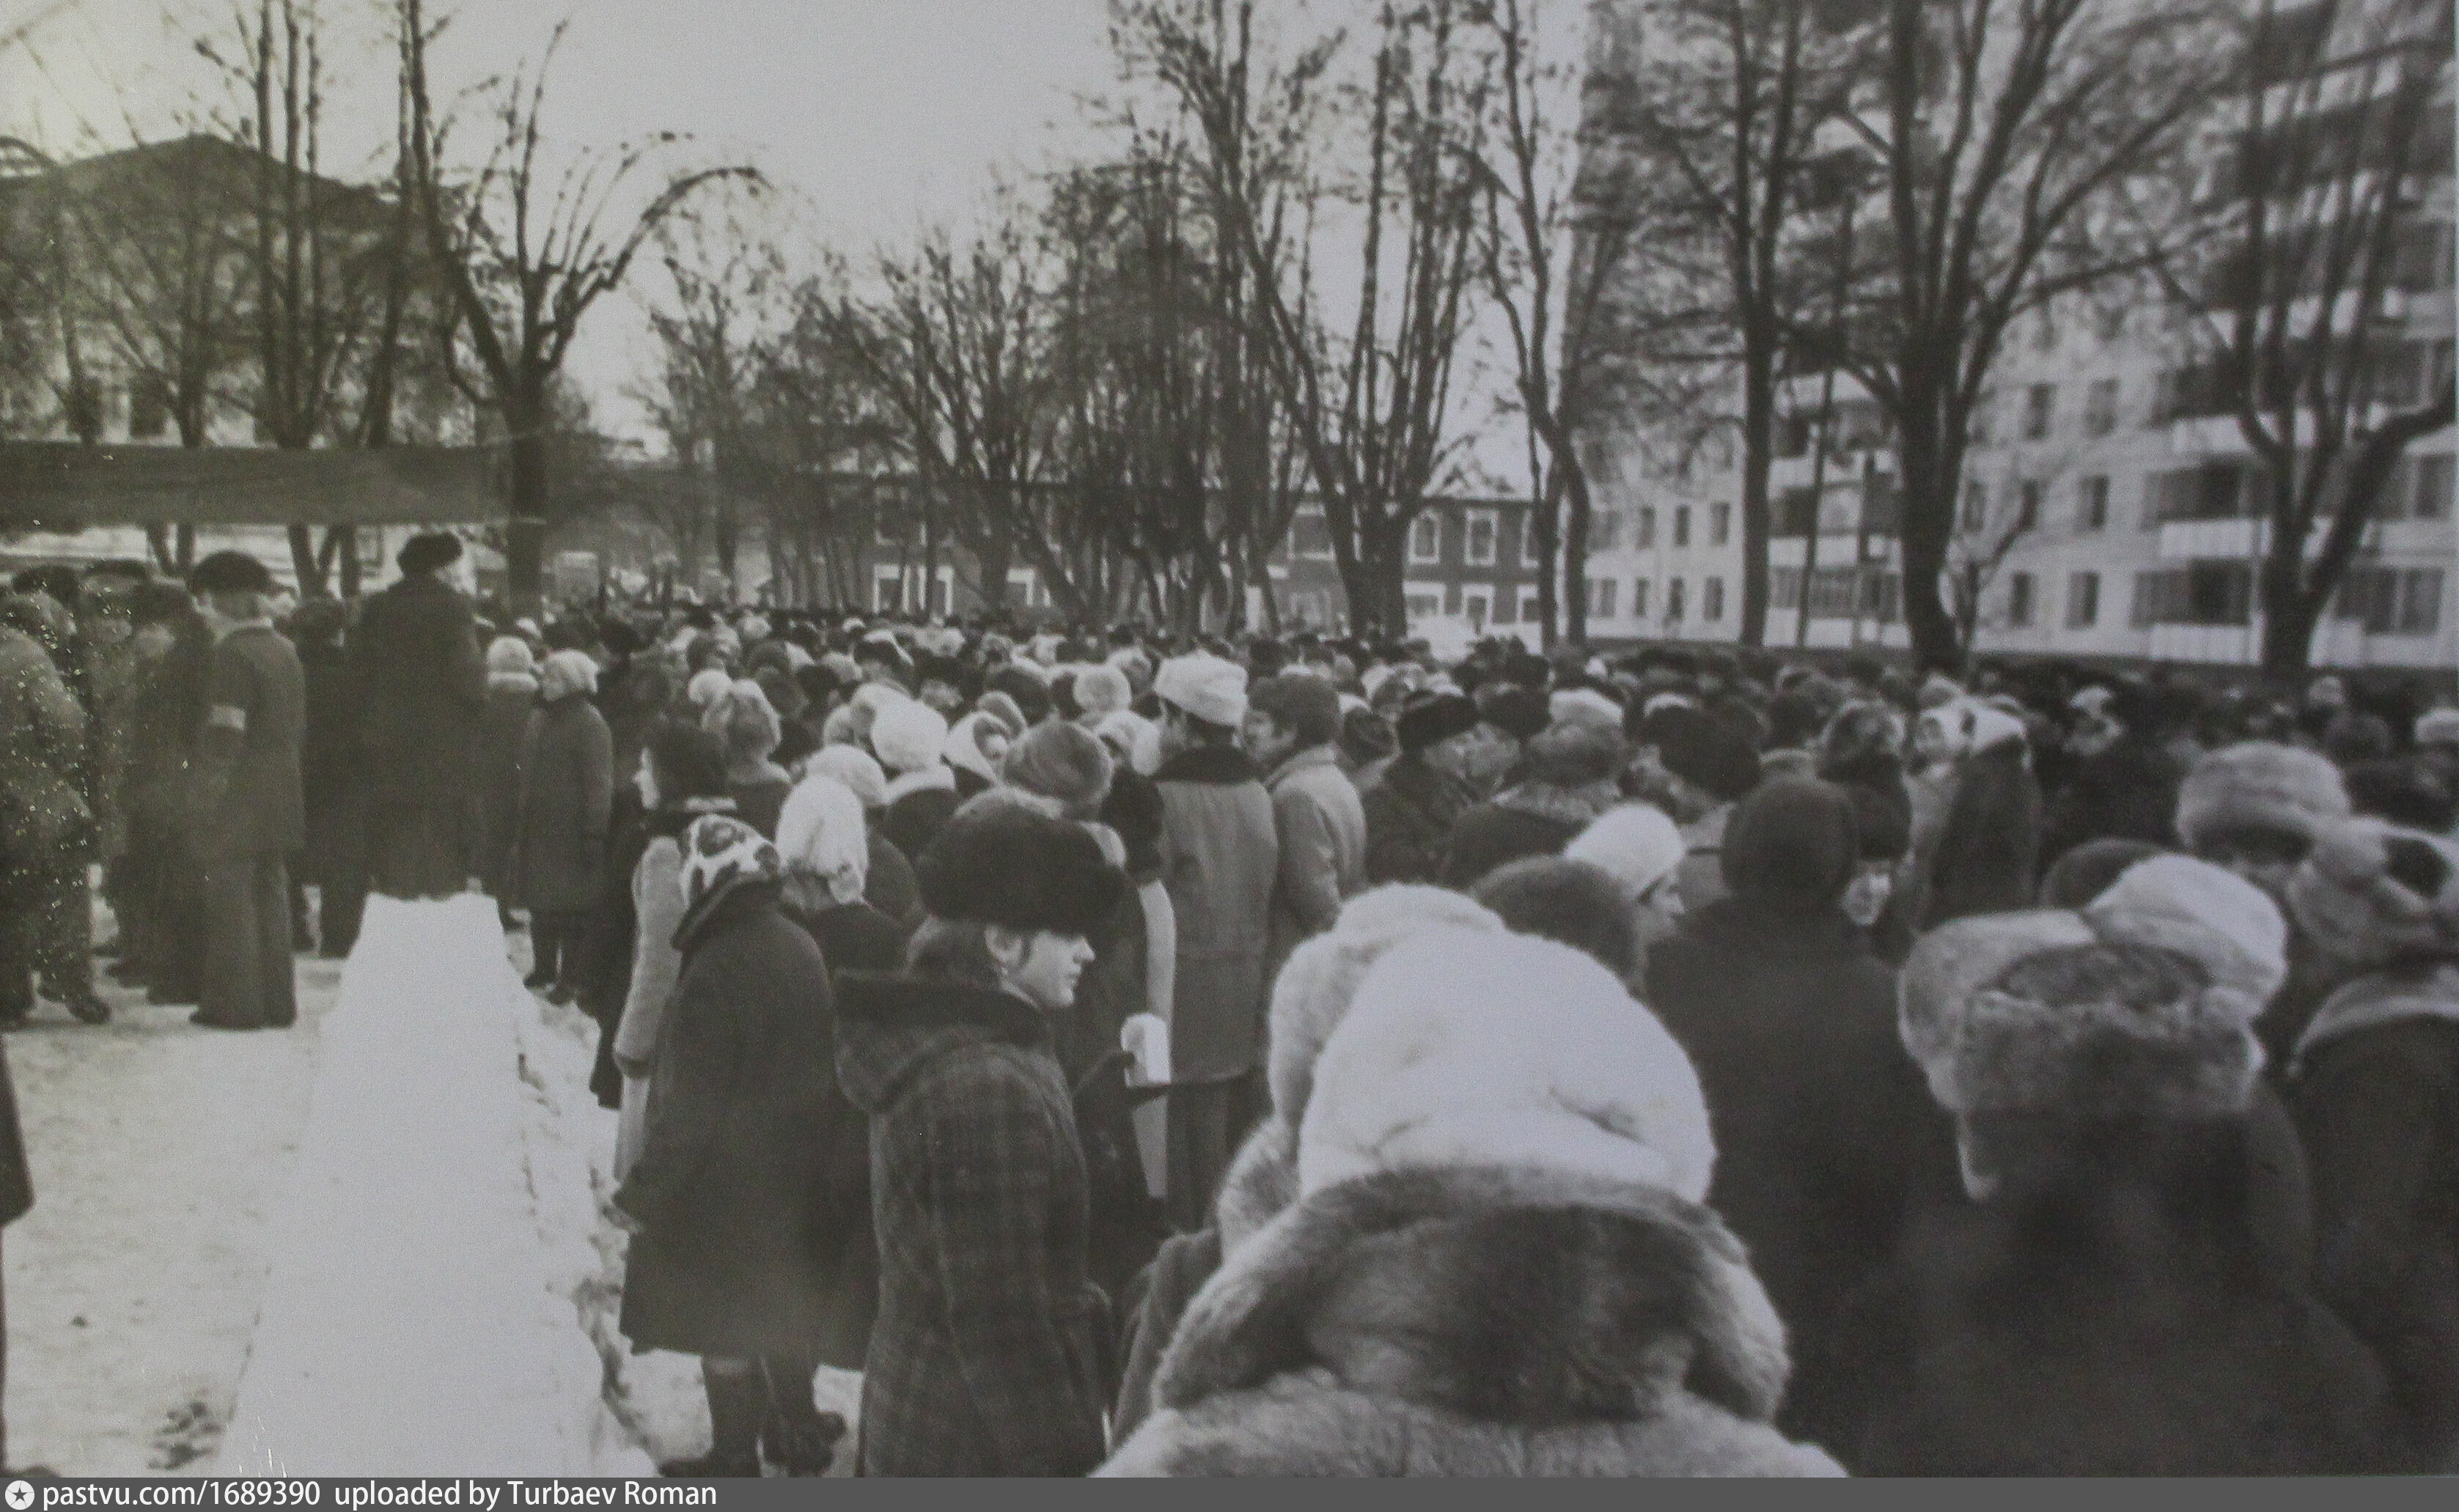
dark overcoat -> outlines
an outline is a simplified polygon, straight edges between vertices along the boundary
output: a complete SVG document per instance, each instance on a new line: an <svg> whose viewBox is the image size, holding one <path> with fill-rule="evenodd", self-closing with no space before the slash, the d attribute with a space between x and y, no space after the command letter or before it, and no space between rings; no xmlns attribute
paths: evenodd
<svg viewBox="0 0 2459 1512"><path fill-rule="evenodd" d="M780 914L773 883L737 885L687 918L677 939L683 960L675 993L661 1024L652 1074L658 1086L642 1153L614 1200L641 1226L630 1244L620 1327L637 1348L740 1357L805 1354L840 1366L860 1362L847 1335L860 1331L866 1298L848 1298L838 1286L849 1244L863 1233L856 1214L865 1153L861 1119L838 1091L830 1068L835 1023L828 974L809 936Z"/></svg>
<svg viewBox="0 0 2459 1512"><path fill-rule="evenodd" d="M879 1310L862 1382L860 1468L869 1476L1082 1476L1103 1460L1104 1303L1087 1278L1087 1186L1070 1103L1041 1015L1019 998L958 983L843 976L837 1065L843 1087L871 1117L872 1179L882 1278Z"/></svg>
<svg viewBox="0 0 2459 1512"><path fill-rule="evenodd" d="M358 687L367 793L371 805L467 814L476 796L477 738L485 701L485 670L469 601L453 588L428 576L410 576L367 599L350 640L353 675Z"/></svg>
<svg viewBox="0 0 2459 1512"><path fill-rule="evenodd" d="M482 836L477 872L491 893L509 902L513 882L511 860L515 848L519 825L523 769L530 721L536 708L536 679L525 674L491 675L481 722L479 768L482 787Z"/></svg>
<svg viewBox="0 0 2459 1512"><path fill-rule="evenodd" d="M514 893L520 906L540 912L584 913L595 903L606 857L612 799L612 742L604 719L584 696L575 693L532 712L523 744L516 839L511 862L517 884Z"/></svg>

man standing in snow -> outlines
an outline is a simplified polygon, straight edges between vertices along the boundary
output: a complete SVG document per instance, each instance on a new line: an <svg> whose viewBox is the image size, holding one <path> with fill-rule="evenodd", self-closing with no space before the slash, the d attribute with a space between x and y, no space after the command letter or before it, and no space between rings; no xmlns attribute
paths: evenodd
<svg viewBox="0 0 2459 1512"><path fill-rule="evenodd" d="M412 536L397 556L401 579L367 601L351 646L365 752L370 890L404 899L449 897L462 892L473 874L475 806L480 789L476 737L486 700L486 675L469 598L448 577L463 559L463 544L450 534Z"/></svg>
<svg viewBox="0 0 2459 1512"><path fill-rule="evenodd" d="M222 552L206 557L192 573L191 584L215 638L205 726L200 738L196 835L203 872L205 952L200 1007L192 1021L209 1027L237 1030L289 1026L296 1018L287 856L305 843L301 761L305 719L305 673L292 645L273 628L270 606L274 584L263 563L242 552Z"/></svg>
<svg viewBox="0 0 2459 1512"><path fill-rule="evenodd" d="M1356 789L1340 768L1335 743L1342 719L1339 698L1330 682L1309 673L1289 671L1251 690L1243 737L1249 754L1264 776L1274 812L1278 855L1266 969L1267 983L1300 942L1332 927L1345 899L1364 889L1365 818Z"/></svg>

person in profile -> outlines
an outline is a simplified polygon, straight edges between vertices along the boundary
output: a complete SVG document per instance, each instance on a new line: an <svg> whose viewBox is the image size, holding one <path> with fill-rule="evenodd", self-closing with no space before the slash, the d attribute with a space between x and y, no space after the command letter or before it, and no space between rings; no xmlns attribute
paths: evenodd
<svg viewBox="0 0 2459 1512"><path fill-rule="evenodd" d="M370 891L405 900L447 898L465 891L476 868L477 799L482 790L477 737L486 704L486 670L468 597L462 542L449 534L413 536L397 556L401 578L367 601L352 644L352 667L363 721Z"/></svg>

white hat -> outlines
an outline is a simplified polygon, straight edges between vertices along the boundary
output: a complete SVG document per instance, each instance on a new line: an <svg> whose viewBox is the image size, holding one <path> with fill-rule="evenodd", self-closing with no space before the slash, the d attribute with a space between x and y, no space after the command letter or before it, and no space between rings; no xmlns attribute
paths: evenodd
<svg viewBox="0 0 2459 1512"><path fill-rule="evenodd" d="M1208 653L1200 652L1163 662L1153 688L1160 699L1208 724L1234 728L1242 724L1247 710L1248 673L1242 666Z"/></svg>
<svg viewBox="0 0 2459 1512"><path fill-rule="evenodd" d="M1688 853L1688 845L1672 820L1652 805L1631 804L1615 808L1594 821L1566 847L1563 857L1594 865L1615 879L1627 902L1636 903L1651 888L1674 872Z"/></svg>
<svg viewBox="0 0 2459 1512"><path fill-rule="evenodd" d="M2279 908L2267 893L2230 871L2188 856L2165 853L2137 862L2080 912L2102 940L2175 950L2200 962L2216 983L2240 988L2258 1001L2267 1001L2287 978L2287 929Z"/></svg>
<svg viewBox="0 0 2459 1512"><path fill-rule="evenodd" d="M1624 709L1608 696L1593 689L1579 688L1554 692L1549 699L1549 717L1556 722L1581 717L1600 717L1620 726L1624 717Z"/></svg>
<svg viewBox="0 0 2459 1512"><path fill-rule="evenodd" d="M2459 709L2435 708L2418 717L2414 728L2413 741L2420 746L2446 744L2459 745Z"/></svg>
<svg viewBox="0 0 2459 1512"><path fill-rule="evenodd" d="M1523 1166L1655 1187L1695 1203L1705 1200L1715 1153L1704 1096L1688 1057L1653 1015L1633 999L1607 969L1571 947L1526 936L1445 930L1420 934L1397 945L1373 967L1317 1063L1298 1143L1300 1189L1307 1194L1375 1172L1477 1165Z"/></svg>
<svg viewBox="0 0 2459 1512"><path fill-rule="evenodd" d="M811 772L796 785L784 803L777 823L776 842L786 872L813 876L827 883L834 901L842 906L861 899L867 885L869 858L868 834L862 802L844 782L824 772Z"/></svg>
<svg viewBox="0 0 2459 1512"><path fill-rule="evenodd" d="M871 746L883 766L893 773L901 775L920 771L939 763L950 730L944 716L914 699L899 699L880 710L872 724Z"/></svg>

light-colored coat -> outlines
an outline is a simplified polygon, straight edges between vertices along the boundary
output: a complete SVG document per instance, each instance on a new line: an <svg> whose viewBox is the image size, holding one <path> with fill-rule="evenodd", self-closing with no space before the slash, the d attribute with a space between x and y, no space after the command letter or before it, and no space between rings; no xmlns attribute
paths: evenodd
<svg viewBox="0 0 2459 1512"><path fill-rule="evenodd" d="M1177 923L1177 959L1171 1017L1172 1080L1180 1082L1222 1081L1252 1071L1261 1061L1271 912L1279 856L1272 801L1243 756L1232 750L1199 747L1166 763L1155 780L1164 807L1163 875Z"/></svg>
<svg viewBox="0 0 2459 1512"><path fill-rule="evenodd" d="M1295 753L1275 769L1267 784L1273 810L1278 855L1271 915L1267 981L1299 943L1333 927L1343 902L1365 887L1366 821L1358 791L1339 766L1335 747L1326 746Z"/></svg>
<svg viewBox="0 0 2459 1512"><path fill-rule="evenodd" d="M654 1061L663 1014L679 976L682 961L673 940L686 909L681 889L682 858L677 840L662 836L651 840L635 870L631 891L637 920L630 982L613 1047L620 1065L647 1067ZM619 1182L625 1178L644 1146L653 1087L645 1068L640 1076L625 1070L619 1122L615 1175Z"/></svg>

